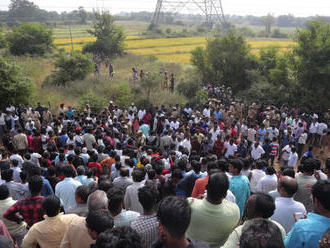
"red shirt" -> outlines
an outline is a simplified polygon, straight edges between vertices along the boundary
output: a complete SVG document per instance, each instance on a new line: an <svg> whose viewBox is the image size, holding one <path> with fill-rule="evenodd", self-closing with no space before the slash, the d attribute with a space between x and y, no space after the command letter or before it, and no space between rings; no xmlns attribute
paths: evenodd
<svg viewBox="0 0 330 248"><path fill-rule="evenodd" d="M88 168L91 168L95 167L97 168L97 172L96 176L99 177L101 175L102 171L102 167L100 163L95 162L91 162L88 164Z"/></svg>
<svg viewBox="0 0 330 248"><path fill-rule="evenodd" d="M210 176L205 176L207 177L197 179L194 186L192 193L191 197L196 198L200 195L203 195L205 192L206 187L208 183L209 177Z"/></svg>
<svg viewBox="0 0 330 248"><path fill-rule="evenodd" d="M19 219L16 214L18 213L22 216L24 220L28 225L30 227L34 224L43 220L43 217L45 213L42 207L42 200L45 198L42 196L34 196L36 197L26 198L18 201L13 205L4 213L3 217L7 219L15 222L19 220Z"/></svg>

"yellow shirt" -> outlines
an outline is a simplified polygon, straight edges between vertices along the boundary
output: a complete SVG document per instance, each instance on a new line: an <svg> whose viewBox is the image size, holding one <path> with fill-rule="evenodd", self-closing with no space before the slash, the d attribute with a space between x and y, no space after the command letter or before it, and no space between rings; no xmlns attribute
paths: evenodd
<svg viewBox="0 0 330 248"><path fill-rule="evenodd" d="M61 243L60 248L90 248L91 244L94 244L95 242L90 236L88 233L88 230L87 230L85 217L77 217L70 223Z"/></svg>
<svg viewBox="0 0 330 248"><path fill-rule="evenodd" d="M23 240L22 247L25 248L35 248L38 243L41 248L56 248L60 247L61 242L64 235L69 225L73 219L78 218L78 216L74 214L69 214L65 215L61 213L54 217L43 216L46 219L33 225L26 235Z"/></svg>

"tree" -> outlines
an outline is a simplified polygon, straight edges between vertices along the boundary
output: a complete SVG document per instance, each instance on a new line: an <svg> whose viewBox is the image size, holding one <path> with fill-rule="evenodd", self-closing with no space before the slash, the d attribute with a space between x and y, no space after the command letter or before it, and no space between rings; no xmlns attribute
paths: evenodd
<svg viewBox="0 0 330 248"><path fill-rule="evenodd" d="M265 31L269 36L271 33L271 28L275 23L276 20L275 19L271 14L267 14L269 15L263 17L263 22L265 26Z"/></svg>
<svg viewBox="0 0 330 248"><path fill-rule="evenodd" d="M0 103L0 107L4 107L10 103L13 104L28 103L33 90L32 83L29 78L22 74L19 67L11 63L5 61L4 59L0 58L0 99L1 99Z"/></svg>
<svg viewBox="0 0 330 248"><path fill-rule="evenodd" d="M5 37L1 29L0 30L0 49L6 47L6 42Z"/></svg>
<svg viewBox="0 0 330 248"><path fill-rule="evenodd" d="M149 102L150 100L150 95L152 90L156 90L160 85L163 79L162 78L159 73L149 72L143 77L143 78L140 83L141 87L146 90L147 98Z"/></svg>
<svg viewBox="0 0 330 248"><path fill-rule="evenodd" d="M250 83L247 77L246 71L256 66L255 60L249 55L250 47L244 38L232 32L223 37L208 41L205 49L201 48L198 48L192 52L192 63L195 67L202 78L203 84L213 84L217 85L222 84L232 87L233 92L238 92L239 90L243 90L249 87Z"/></svg>
<svg viewBox="0 0 330 248"><path fill-rule="evenodd" d="M9 45L10 52L14 55L35 54L42 55L51 49L53 40L52 34L51 30L46 29L46 27L40 24L24 23L18 27L14 29L12 33L8 33L7 38Z"/></svg>
<svg viewBox="0 0 330 248"><path fill-rule="evenodd" d="M86 24L87 22L88 13L86 11L81 5L78 9L78 15L80 19L80 24Z"/></svg>
<svg viewBox="0 0 330 248"><path fill-rule="evenodd" d="M102 59L106 57L113 58L122 55L124 51L125 36L122 29L113 24L115 20L108 12L98 13L100 12L95 12L94 14L93 29L87 31L98 39L93 43L86 45L83 50L84 53L88 52L97 55L101 56Z"/></svg>
<svg viewBox="0 0 330 248"><path fill-rule="evenodd" d="M42 14L47 11L42 10L36 5L32 2L25 0L11 0L11 2L9 6L8 17L9 21L27 22L38 21L42 21L46 20L45 15Z"/></svg>
<svg viewBox="0 0 330 248"><path fill-rule="evenodd" d="M321 22L310 22L307 27L307 28L299 30L296 37L297 45L293 48L292 65L293 69L298 82L297 93L300 95L298 103L314 107L318 106L325 111L330 105L330 29L330 23L324 24Z"/></svg>
<svg viewBox="0 0 330 248"><path fill-rule="evenodd" d="M81 80L85 79L88 74L93 71L93 64L89 56L84 54L78 53L74 53L69 56L63 54L59 57L55 63L57 70L50 75L45 81L45 84L51 84L59 86L63 86L68 82L77 80Z"/></svg>

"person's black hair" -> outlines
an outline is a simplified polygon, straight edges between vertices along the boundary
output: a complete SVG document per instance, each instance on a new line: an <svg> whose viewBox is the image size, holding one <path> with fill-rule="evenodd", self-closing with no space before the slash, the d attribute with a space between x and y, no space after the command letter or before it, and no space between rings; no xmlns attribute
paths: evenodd
<svg viewBox="0 0 330 248"><path fill-rule="evenodd" d="M273 198L269 195L265 193L256 193L255 196L255 213L260 213L262 214L262 218L269 218L274 214L275 208L275 203Z"/></svg>
<svg viewBox="0 0 330 248"><path fill-rule="evenodd" d="M201 165L198 161L194 160L191 161L191 166L193 170L197 173L199 173L201 170Z"/></svg>
<svg viewBox="0 0 330 248"><path fill-rule="evenodd" d="M186 199L174 196L170 196L164 199L163 199L158 208L157 217L159 221L166 229L171 236L177 239L182 238L185 234L185 233L189 226L191 217L191 207Z"/></svg>
<svg viewBox="0 0 330 248"><path fill-rule="evenodd" d="M315 184L314 184L312 188L312 192L313 198L316 198L327 211L330 211L330 203L329 199L330 193L330 182L324 180L320 180Z"/></svg>
<svg viewBox="0 0 330 248"><path fill-rule="evenodd" d="M148 179L151 180L153 180L155 178L156 174L156 173L154 169L149 169L151 170L147 170Z"/></svg>
<svg viewBox="0 0 330 248"><path fill-rule="evenodd" d="M314 167L315 170L320 170L321 168L321 161L318 159L314 159L314 165L315 169Z"/></svg>
<svg viewBox="0 0 330 248"><path fill-rule="evenodd" d="M111 180L109 179L102 179L104 180L99 180L98 185L98 189L104 191L104 192L108 192L108 190L114 186Z"/></svg>
<svg viewBox="0 0 330 248"><path fill-rule="evenodd" d="M231 159L229 163L234 167L232 168L235 168L236 169L238 173L240 173L242 169L244 164L243 163L240 159L232 159L232 161Z"/></svg>
<svg viewBox="0 0 330 248"><path fill-rule="evenodd" d="M114 224L114 222L113 218L108 210L102 209L97 210L89 211L89 212L86 218L86 226L93 231L97 232L99 234L105 231L110 228L113 228Z"/></svg>
<svg viewBox="0 0 330 248"><path fill-rule="evenodd" d="M42 169L39 167L35 166L31 166L30 168L29 166L29 176L37 175L40 176L42 175Z"/></svg>
<svg viewBox="0 0 330 248"><path fill-rule="evenodd" d="M31 176L28 181L28 185L29 189L31 192L31 193L35 194L39 194L41 192L43 185L43 181L40 175L33 175L35 176Z"/></svg>
<svg viewBox="0 0 330 248"><path fill-rule="evenodd" d="M145 179L145 175L146 173L144 169L145 168L135 168L132 173L132 177L135 182L140 182Z"/></svg>
<svg viewBox="0 0 330 248"><path fill-rule="evenodd" d="M57 171L55 167L54 166L50 166L52 167L47 168L47 171L49 176L53 176L56 175L56 171Z"/></svg>
<svg viewBox="0 0 330 248"><path fill-rule="evenodd" d="M172 171L171 178L182 179L183 178L182 171L181 169L175 169Z"/></svg>
<svg viewBox="0 0 330 248"><path fill-rule="evenodd" d="M81 185L77 187L75 192L80 199L85 203L87 203L87 201L90 191L89 192L89 187L85 185Z"/></svg>
<svg viewBox="0 0 330 248"><path fill-rule="evenodd" d="M5 169L7 170L2 170L1 173L1 178L7 182L12 181L13 179L13 170L11 169Z"/></svg>
<svg viewBox="0 0 330 248"><path fill-rule="evenodd" d="M315 160L311 158L307 159L303 162L303 172L305 173L312 174L314 173L315 165Z"/></svg>
<svg viewBox="0 0 330 248"><path fill-rule="evenodd" d="M78 176L83 175L85 175L85 170L84 166L78 166L76 170L77 170L77 172Z"/></svg>
<svg viewBox="0 0 330 248"><path fill-rule="evenodd" d="M267 175L272 175L276 174L276 173L275 169L271 166L268 166L265 171Z"/></svg>
<svg viewBox="0 0 330 248"><path fill-rule="evenodd" d="M266 219L260 218L256 218L251 220L247 224L243 226L242 233L239 241L240 245L240 248L285 248L283 241L282 235L280 229L272 222Z"/></svg>
<svg viewBox="0 0 330 248"><path fill-rule="evenodd" d="M123 177L128 177L129 175L129 169L126 167L121 167L120 170L120 176Z"/></svg>
<svg viewBox="0 0 330 248"><path fill-rule="evenodd" d="M327 158L325 163L327 170L330 170L330 158Z"/></svg>
<svg viewBox="0 0 330 248"><path fill-rule="evenodd" d="M15 159L11 161L13 166L13 167L17 167L18 165L18 160L15 160Z"/></svg>
<svg viewBox="0 0 330 248"><path fill-rule="evenodd" d="M249 159L245 158L240 158L240 159L243 163L243 168L247 170L248 169L250 168L251 164Z"/></svg>
<svg viewBox="0 0 330 248"><path fill-rule="evenodd" d="M20 175L19 175L22 182L25 182L27 179L28 174L26 174L28 173L24 170L20 172Z"/></svg>
<svg viewBox="0 0 330 248"><path fill-rule="evenodd" d="M291 183L287 183L284 181L280 181L279 183L279 187L280 185L285 191L288 195L292 197L297 191L298 189L298 185L296 182L295 184Z"/></svg>
<svg viewBox="0 0 330 248"><path fill-rule="evenodd" d="M138 233L130 227L124 227L116 227L112 229L108 229L100 234L98 236L96 241L95 248L142 248L141 238L140 237Z"/></svg>
<svg viewBox="0 0 330 248"><path fill-rule="evenodd" d="M50 217L55 217L60 211L61 205L60 200L57 196L53 195L51 195L42 200L42 207L49 218Z"/></svg>
<svg viewBox="0 0 330 248"><path fill-rule="evenodd" d="M109 200L109 207L108 207L110 212L113 213L117 212L121 208L121 204L123 203L125 192L121 187L113 186L115 187L110 188L107 193L107 196Z"/></svg>
<svg viewBox="0 0 330 248"><path fill-rule="evenodd" d="M294 178L295 178L295 172L293 168L285 168L283 171L282 175L284 176L288 176Z"/></svg>
<svg viewBox="0 0 330 248"><path fill-rule="evenodd" d="M256 161L256 168L259 169L263 169L267 163L268 162L263 161L265 160L260 159Z"/></svg>
<svg viewBox="0 0 330 248"><path fill-rule="evenodd" d="M208 183L206 187L207 191L207 198L211 200L211 201L218 202L222 199L226 197L229 186L229 181L227 175L224 173L215 173L211 175L210 175Z"/></svg>
<svg viewBox="0 0 330 248"><path fill-rule="evenodd" d="M64 167L63 165L62 172L65 177L72 177L74 176L74 172L72 167L69 165L65 165Z"/></svg>
<svg viewBox="0 0 330 248"><path fill-rule="evenodd" d="M158 199L158 191L153 187L149 186L145 186L143 187L138 189L138 197L139 201L142 206L144 210L149 211L153 210L154 206L155 207L157 199Z"/></svg>
<svg viewBox="0 0 330 248"><path fill-rule="evenodd" d="M7 199L10 195L8 187L6 185L2 184L1 186L0 184L0 200L4 200Z"/></svg>
<svg viewBox="0 0 330 248"><path fill-rule="evenodd" d="M213 169L218 169L218 164L217 163L212 161L213 162L208 162L207 165L207 170L208 172L212 170Z"/></svg>

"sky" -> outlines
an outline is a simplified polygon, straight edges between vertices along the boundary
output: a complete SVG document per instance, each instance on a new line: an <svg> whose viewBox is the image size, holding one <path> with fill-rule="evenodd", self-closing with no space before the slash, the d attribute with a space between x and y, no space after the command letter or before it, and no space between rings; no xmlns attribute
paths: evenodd
<svg viewBox="0 0 330 248"><path fill-rule="evenodd" d="M236 15L249 15L262 16L270 13L276 16L287 14L291 14L302 17L318 15L330 15L330 0L315 0L311 1L303 0L222 0L223 8L225 14ZM70 11L76 9L81 6L88 10L99 9L109 10L111 13L115 14L123 12L154 11L157 0L68 0L33 0L33 2L43 9L50 10L54 10L59 12L66 11ZM198 9L193 3L181 11L184 13L194 13L199 14ZM7 10L10 0L0 0L0 10ZM163 0L175 2L181 1L186 2L188 1L192 2L193 0ZM195 0L201 2L202 0Z"/></svg>

